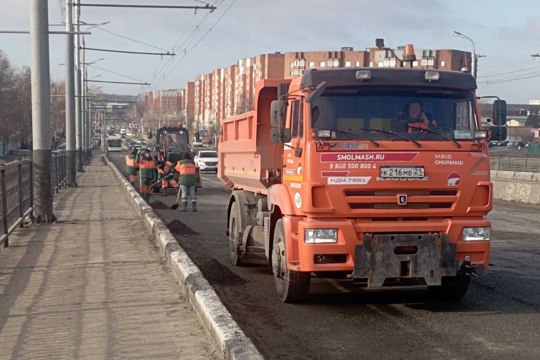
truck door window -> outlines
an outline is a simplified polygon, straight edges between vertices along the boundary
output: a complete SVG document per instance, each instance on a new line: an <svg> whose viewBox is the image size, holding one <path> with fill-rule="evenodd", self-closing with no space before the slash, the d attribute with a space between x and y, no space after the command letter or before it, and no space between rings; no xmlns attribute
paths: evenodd
<svg viewBox="0 0 540 360"><path fill-rule="evenodd" d="M471 138L472 134L471 130L474 129L473 121L474 117L474 112L470 102L468 101L457 101L455 105L456 122L455 129L455 137L459 139L464 139Z"/></svg>
<svg viewBox="0 0 540 360"><path fill-rule="evenodd" d="M299 99L292 102L291 111L291 137L303 137L303 110L302 103Z"/></svg>

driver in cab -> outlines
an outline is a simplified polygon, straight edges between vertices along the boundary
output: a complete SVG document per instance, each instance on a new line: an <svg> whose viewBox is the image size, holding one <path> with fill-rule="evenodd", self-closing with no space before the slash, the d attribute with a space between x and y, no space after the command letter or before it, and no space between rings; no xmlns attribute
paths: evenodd
<svg viewBox="0 0 540 360"><path fill-rule="evenodd" d="M433 119L424 112L423 108L423 104L420 102L414 102L409 104L408 114L407 121L407 131L410 133L427 129L431 126L438 126L437 121Z"/></svg>

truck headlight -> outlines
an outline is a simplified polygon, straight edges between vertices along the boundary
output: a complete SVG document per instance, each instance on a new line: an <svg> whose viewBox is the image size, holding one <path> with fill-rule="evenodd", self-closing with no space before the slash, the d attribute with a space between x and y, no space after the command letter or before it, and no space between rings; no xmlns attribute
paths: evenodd
<svg viewBox="0 0 540 360"><path fill-rule="evenodd" d="M491 228L489 227L470 227L466 228L463 228L462 237L463 241L489 241L490 239Z"/></svg>
<svg viewBox="0 0 540 360"><path fill-rule="evenodd" d="M337 229L305 229L305 237L304 239L305 243L315 244L322 243L337 243Z"/></svg>

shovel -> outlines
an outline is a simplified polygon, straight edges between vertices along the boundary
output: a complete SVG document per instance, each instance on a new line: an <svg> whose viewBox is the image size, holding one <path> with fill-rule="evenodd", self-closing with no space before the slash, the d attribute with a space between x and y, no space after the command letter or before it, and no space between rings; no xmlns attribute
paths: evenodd
<svg viewBox="0 0 540 360"><path fill-rule="evenodd" d="M167 180L173 177L173 174L168 174L170 175L166 175L164 178L160 179L159 179L150 185L151 189L152 188L157 185L160 184L161 184L162 180Z"/></svg>
<svg viewBox="0 0 540 360"><path fill-rule="evenodd" d="M179 199L181 192L181 186L179 186L178 188L177 197L176 195L176 200L175 204L171 205L170 209L176 210L179 206Z"/></svg>

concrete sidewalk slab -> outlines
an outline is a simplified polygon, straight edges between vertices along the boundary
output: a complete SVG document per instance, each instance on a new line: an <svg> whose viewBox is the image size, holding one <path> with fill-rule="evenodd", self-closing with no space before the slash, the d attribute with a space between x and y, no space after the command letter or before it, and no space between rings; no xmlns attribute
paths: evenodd
<svg viewBox="0 0 540 360"><path fill-rule="evenodd" d="M179 284L189 298L192 305L205 327L209 331L218 347L219 354L226 359L235 360L260 360L264 358L233 318L202 273L180 246L173 235L155 212L144 202L139 194L135 192L133 186L127 182L118 169L112 163L108 162L130 199L137 213L141 213L143 219L148 229L154 235L154 240L167 260Z"/></svg>
<svg viewBox="0 0 540 360"><path fill-rule="evenodd" d="M114 174L101 158L93 158L91 163L78 178L79 187L63 189L55 198L54 212L59 222L52 224L39 224L17 230L10 238L11 246L0 252L0 358L27 359L51 358L56 359L217 359L222 358L212 339L201 325L187 295L179 290L165 259L161 257L139 214L135 213L132 205L119 186Z"/></svg>

